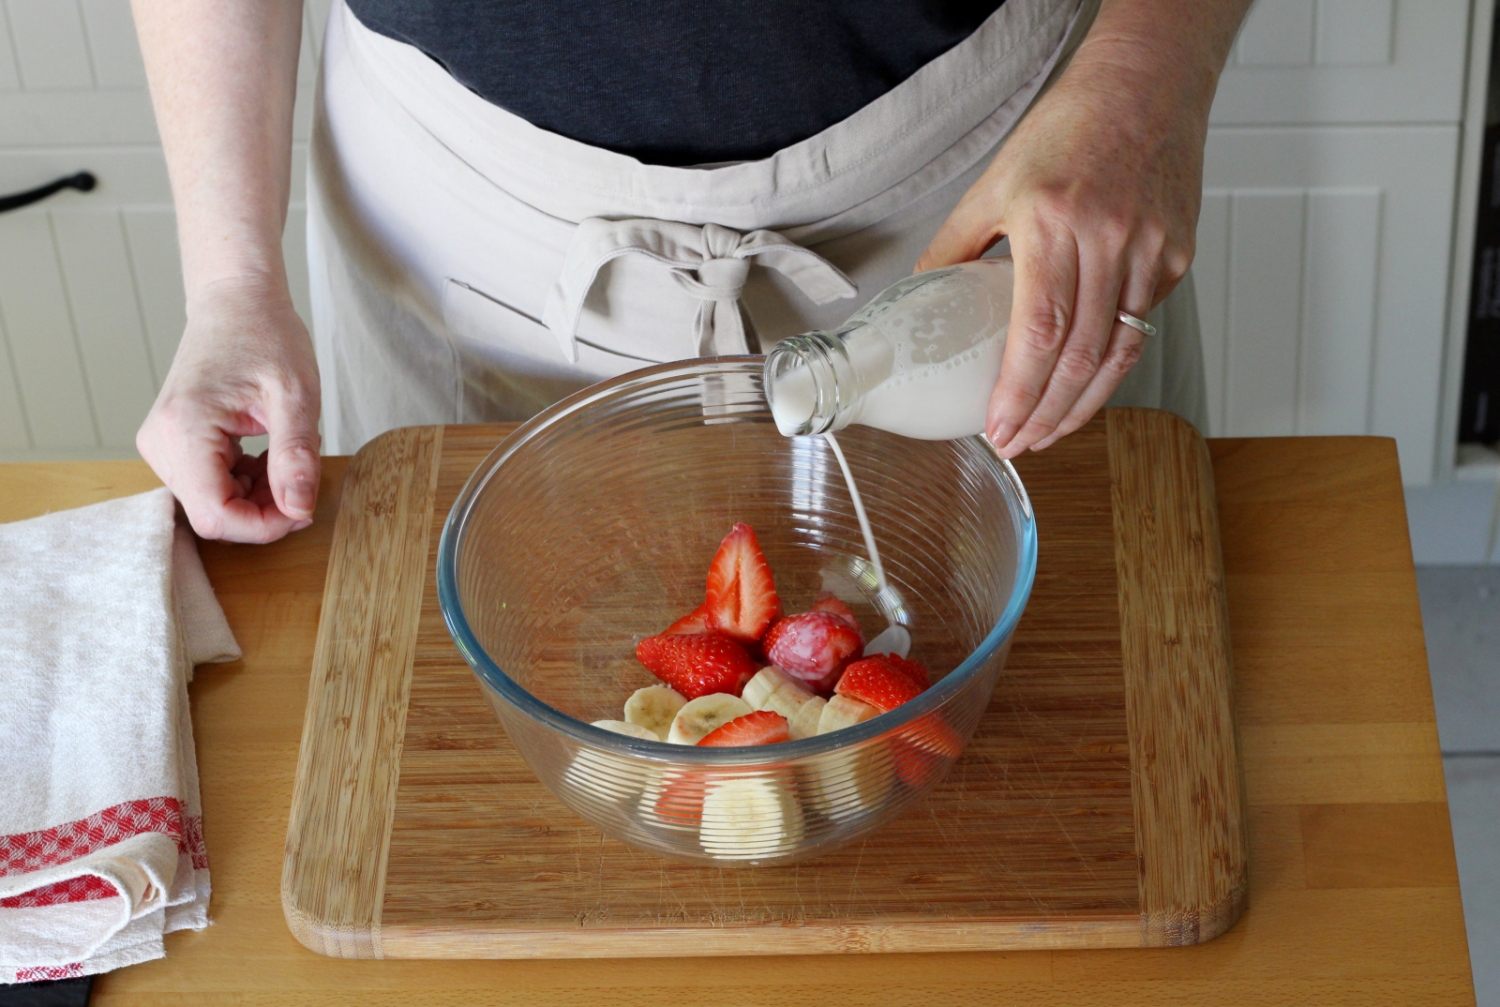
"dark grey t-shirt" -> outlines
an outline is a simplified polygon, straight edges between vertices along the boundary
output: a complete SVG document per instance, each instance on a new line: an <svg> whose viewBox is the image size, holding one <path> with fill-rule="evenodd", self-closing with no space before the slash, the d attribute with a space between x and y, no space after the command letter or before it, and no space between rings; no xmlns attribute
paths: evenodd
<svg viewBox="0 0 1500 1007"><path fill-rule="evenodd" d="M475 93L549 131L657 164L684 165L757 159L811 136L857 111L968 36L1004 0L347 0L351 9L365 26L423 50Z"/></svg>

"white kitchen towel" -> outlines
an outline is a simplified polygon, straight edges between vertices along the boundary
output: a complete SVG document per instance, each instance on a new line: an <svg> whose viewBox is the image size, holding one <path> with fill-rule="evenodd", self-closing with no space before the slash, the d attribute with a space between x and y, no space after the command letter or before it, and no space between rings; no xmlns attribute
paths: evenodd
<svg viewBox="0 0 1500 1007"><path fill-rule="evenodd" d="M0 983L94 974L163 955L163 933L206 926L210 888L187 687L193 664L237 659L241 655L209 583L190 533L178 527L172 495L164 489L0 526L0 921Z"/></svg>

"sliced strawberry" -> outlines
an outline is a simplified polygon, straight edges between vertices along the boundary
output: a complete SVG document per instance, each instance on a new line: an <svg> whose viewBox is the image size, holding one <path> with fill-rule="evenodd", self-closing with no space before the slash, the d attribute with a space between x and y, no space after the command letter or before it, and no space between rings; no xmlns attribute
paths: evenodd
<svg viewBox="0 0 1500 1007"><path fill-rule="evenodd" d="M940 776L946 767L945 760L936 757L933 753L898 737L892 739L892 754L895 770L902 781L914 789L920 789Z"/></svg>
<svg viewBox="0 0 1500 1007"><path fill-rule="evenodd" d="M746 747L779 743L789 740L789 726L785 717L771 710L759 710L738 717L720 726L698 741L698 746L715 747Z"/></svg>
<svg viewBox="0 0 1500 1007"><path fill-rule="evenodd" d="M811 610L825 612L839 617L843 619L860 634L861 641L864 642L864 636L855 613L848 605L836 597L830 595L820 599L813 605Z"/></svg>
<svg viewBox="0 0 1500 1007"><path fill-rule="evenodd" d="M944 759L956 759L963 751L964 741L957 731L947 723L939 712L934 711L913 720L903 727L898 737L902 743L927 752Z"/></svg>
<svg viewBox="0 0 1500 1007"><path fill-rule="evenodd" d="M896 770L901 779L910 786L919 789L944 773L963 751L964 743L957 731L948 724L938 712L934 711L917 718L905 726L892 740L892 749Z"/></svg>
<svg viewBox="0 0 1500 1007"><path fill-rule="evenodd" d="M897 670L906 675L922 690L927 689L931 683L930 673L924 665L896 654L886 654L882 657Z"/></svg>
<svg viewBox="0 0 1500 1007"><path fill-rule="evenodd" d="M662 635L685 635L700 634L711 630L707 605L705 603L679 619L662 632Z"/></svg>
<svg viewBox="0 0 1500 1007"><path fill-rule="evenodd" d="M653 805L656 816L668 825L697 829L701 821L705 786L705 781L702 774L693 775L669 773L664 777L656 794Z"/></svg>
<svg viewBox="0 0 1500 1007"><path fill-rule="evenodd" d="M795 677L823 688L831 688L841 670L852 660L859 658L863 646L859 633L842 618L828 612L816 611L789 616L775 622L767 633L763 642L767 658L775 665Z"/></svg>
<svg viewBox="0 0 1500 1007"><path fill-rule="evenodd" d="M731 693L737 696L757 669L745 649L729 637L716 632L693 635L661 635L645 638L637 645L636 655L643 665L660 679L690 700L714 693Z"/></svg>
<svg viewBox="0 0 1500 1007"><path fill-rule="evenodd" d="M867 703L883 711L889 711L919 695L923 690L906 672L899 670L883 654L848 664L835 689L838 694Z"/></svg>
<svg viewBox="0 0 1500 1007"><path fill-rule="evenodd" d="M722 542L711 563L707 579L705 604L711 626L745 644L757 642L781 611L771 571L751 527L738 522Z"/></svg>

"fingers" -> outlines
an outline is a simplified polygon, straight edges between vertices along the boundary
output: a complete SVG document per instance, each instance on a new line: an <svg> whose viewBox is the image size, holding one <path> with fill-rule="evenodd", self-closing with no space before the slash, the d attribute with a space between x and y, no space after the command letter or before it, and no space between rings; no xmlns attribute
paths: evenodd
<svg viewBox="0 0 1500 1007"><path fill-rule="evenodd" d="M1037 407L1072 328L1078 280L1078 250L1070 232L1032 229L1010 234L1015 264L1015 281L1011 319L1002 361L1001 375L990 401L986 427L987 436L997 447L1010 445Z"/></svg>
<svg viewBox="0 0 1500 1007"><path fill-rule="evenodd" d="M320 474L317 396L295 386L275 389L269 394L266 409L269 440L267 455L267 478L274 505L282 514L297 521L311 521L316 503Z"/></svg>
<svg viewBox="0 0 1500 1007"><path fill-rule="evenodd" d="M141 452L181 503L191 526L201 538L260 544L281 538L297 525L297 521L255 499L255 471L250 459L237 457L236 437L260 432L252 428L231 433L209 419L155 409L137 439Z"/></svg>
<svg viewBox="0 0 1500 1007"><path fill-rule="evenodd" d="M1112 329L1107 347L1096 372L1052 433L1033 444L1031 450L1041 450L1085 425L1106 403L1141 357L1148 336L1133 327L1117 320L1111 310ZM1162 270L1158 260L1133 271L1121 290L1119 303L1122 309L1144 319L1156 299L1155 294Z"/></svg>
<svg viewBox="0 0 1500 1007"><path fill-rule="evenodd" d="M1079 248L1079 279L1071 324L1039 402L1010 440L995 442L1002 457L1012 457L1051 435L1098 373L1110 341L1115 311L1120 299L1124 268L1117 248L1095 242Z"/></svg>
<svg viewBox="0 0 1500 1007"><path fill-rule="evenodd" d="M945 221L915 265L915 271L929 270L977 259L994 243L1001 233L996 225L997 215L989 209L980 205L984 200L977 197L966 195Z"/></svg>
<svg viewBox="0 0 1500 1007"><path fill-rule="evenodd" d="M1139 361L1147 336L1122 322L1116 322L1110 343L1097 372L1052 433L1031 445L1031 450L1042 450L1085 425L1107 402L1133 366Z"/></svg>

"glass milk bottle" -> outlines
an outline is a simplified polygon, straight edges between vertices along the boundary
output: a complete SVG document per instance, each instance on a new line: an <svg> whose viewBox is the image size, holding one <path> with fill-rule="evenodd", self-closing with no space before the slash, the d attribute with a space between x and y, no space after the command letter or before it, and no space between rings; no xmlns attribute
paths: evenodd
<svg viewBox="0 0 1500 1007"><path fill-rule="evenodd" d="M999 374L1011 309L1014 268L1009 256L985 259L915 274L889 287L837 329L784 338L770 350L765 364L764 387L779 432L788 436L831 432L858 423L918 439L949 439L983 433L989 400Z"/></svg>

